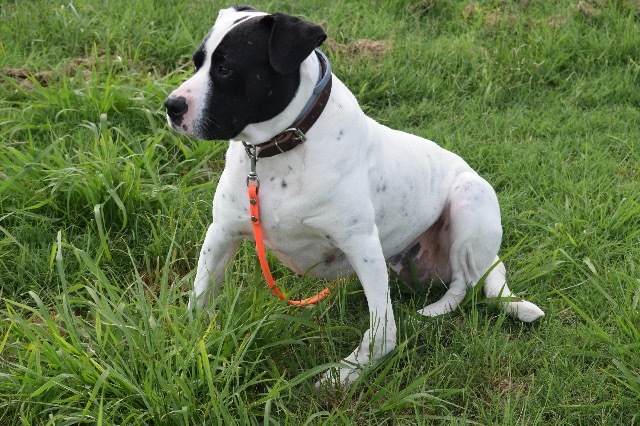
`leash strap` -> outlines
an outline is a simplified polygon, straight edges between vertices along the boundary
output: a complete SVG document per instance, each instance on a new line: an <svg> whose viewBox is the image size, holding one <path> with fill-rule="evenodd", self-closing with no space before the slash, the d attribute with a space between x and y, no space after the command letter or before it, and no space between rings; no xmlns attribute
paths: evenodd
<svg viewBox="0 0 640 426"><path fill-rule="evenodd" d="M264 277L268 286L278 299L285 300L289 305L304 306L315 304L330 294L330 289L326 288L314 296L306 299L298 300L287 299L286 295L279 289L273 278L267 261L261 224L258 193L259 187L259 180L256 171L256 164L259 158L270 157L291 150L306 140L305 134L314 124L323 111L330 97L332 84L331 66L326 56L320 51L316 49L316 53L318 57L320 66L320 79L315 88L313 94L292 126L265 143L257 145L251 145L243 142L251 163L250 173L247 177L247 183L250 206L250 218L252 223L258 257Z"/></svg>
<svg viewBox="0 0 640 426"><path fill-rule="evenodd" d="M330 289L326 288L314 296L300 300L292 300L287 298L277 286L272 276L266 257L266 252L263 239L260 215L258 192L259 186L259 181L256 176L255 178L248 178L248 188L250 216L253 227L257 252L263 275L269 287L276 297L282 300L286 300L287 304L298 306L305 306L315 304L330 294Z"/></svg>

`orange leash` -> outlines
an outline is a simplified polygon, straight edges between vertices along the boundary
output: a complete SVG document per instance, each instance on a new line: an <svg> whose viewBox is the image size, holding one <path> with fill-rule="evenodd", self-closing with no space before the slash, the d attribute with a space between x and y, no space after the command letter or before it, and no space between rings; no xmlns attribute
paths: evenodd
<svg viewBox="0 0 640 426"><path fill-rule="evenodd" d="M286 300L288 305L305 306L315 304L330 294L330 289L326 288L314 296L300 300L294 300L288 299L277 286L272 276L266 257L266 253L263 239L260 215L258 192L259 186L259 181L255 172L255 161L252 157L252 173L248 176L247 181L248 188L250 216L253 227L256 245L256 249L263 274L268 286L276 296L282 300Z"/></svg>

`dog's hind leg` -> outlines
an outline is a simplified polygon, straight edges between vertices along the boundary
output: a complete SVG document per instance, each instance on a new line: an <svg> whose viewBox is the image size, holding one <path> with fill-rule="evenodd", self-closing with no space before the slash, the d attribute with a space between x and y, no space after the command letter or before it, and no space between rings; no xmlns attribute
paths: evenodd
<svg viewBox="0 0 640 426"><path fill-rule="evenodd" d="M500 303L503 310L507 313L525 322L531 322L543 316L544 312L540 308L534 304L523 300L514 295L508 288L505 278L506 271L503 263L496 257L494 262L499 262L491 272L487 276L485 280L483 289L486 297L491 298L495 298L514 299L511 301L505 301Z"/></svg>
<svg viewBox="0 0 640 426"><path fill-rule="evenodd" d="M427 306L419 312L427 316L435 316L454 311L465 296L467 288L473 286L491 266L500 246L502 234L499 205L493 188L483 179L474 172L463 172L453 181L443 216L448 217L448 226L443 226L440 232L447 234L438 240L449 242L448 258L450 275L451 280L447 291L441 299ZM439 246L440 251L445 249Z"/></svg>
<svg viewBox="0 0 640 426"><path fill-rule="evenodd" d="M439 316L450 312L456 309L465 296L467 287L472 282L470 277L476 275L474 268L468 268L469 264L465 264L465 260L473 260L468 256L463 256L466 258L462 261L458 258L460 255L460 251L451 251L451 263L453 272L452 279L445 294L437 301L428 305L418 312L423 315L428 316Z"/></svg>
<svg viewBox="0 0 640 426"><path fill-rule="evenodd" d="M449 263L451 274L451 282L447 291L441 299L425 307L419 312L427 316L437 316L453 311L465 297L467 287L474 287L486 272L499 260L497 255L502 235L499 207L495 193L487 182L474 173L463 173L455 181L449 197L448 213L450 224L449 231L446 226L439 232L449 232L448 237L450 242ZM484 290L487 297L514 297L506 284L504 266L500 261L485 278ZM500 302L503 309L523 321L530 322L545 314L534 304L520 300Z"/></svg>
<svg viewBox="0 0 640 426"><path fill-rule="evenodd" d="M544 316L544 312L536 305L520 298L511 292L506 282L505 277L506 271L504 265L497 256L494 261L498 263L485 278L483 289L487 298L499 298L505 300L500 302L500 306L506 313L515 317L524 322L532 322ZM426 316L436 316L451 312L456 309L465 296L467 285L464 273L462 276L455 277L444 296L439 300L427 306L418 312ZM474 286L477 281L470 281L469 286ZM477 276L477 272L473 274Z"/></svg>

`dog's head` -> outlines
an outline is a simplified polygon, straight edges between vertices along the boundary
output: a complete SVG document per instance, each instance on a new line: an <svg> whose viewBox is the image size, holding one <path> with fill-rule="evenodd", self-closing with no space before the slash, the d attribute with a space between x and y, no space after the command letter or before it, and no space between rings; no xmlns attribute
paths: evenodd
<svg viewBox="0 0 640 426"><path fill-rule="evenodd" d="M281 14L269 15L247 7L234 7L229 9L221 10L215 24L193 56L194 74L168 96L165 103L169 125L174 129L203 139L230 139L236 137L248 126L269 121L283 112L295 97L301 83L301 65L325 39L326 35L321 27L292 16Z"/></svg>

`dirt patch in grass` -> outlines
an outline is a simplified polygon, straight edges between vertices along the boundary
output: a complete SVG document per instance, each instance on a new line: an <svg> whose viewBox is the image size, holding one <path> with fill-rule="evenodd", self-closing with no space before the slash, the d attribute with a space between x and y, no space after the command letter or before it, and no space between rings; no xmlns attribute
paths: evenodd
<svg viewBox="0 0 640 426"><path fill-rule="evenodd" d="M422 0L417 3L410 5L408 9L410 13L415 14L422 15L426 13L430 10L435 6L436 0Z"/></svg>
<svg viewBox="0 0 640 426"><path fill-rule="evenodd" d="M393 40L383 40L361 39L348 43L341 43L331 39L327 41L326 45L330 51L341 56L344 56L353 59L363 59L361 60L377 59L393 52L395 48L395 44Z"/></svg>
<svg viewBox="0 0 640 426"><path fill-rule="evenodd" d="M488 7L478 3L473 2L467 4L462 11L462 16L467 20L474 20L478 19L483 20L487 31L490 31L502 29L510 29L521 17L510 11L502 8Z"/></svg>
<svg viewBox="0 0 640 426"><path fill-rule="evenodd" d="M18 68L4 67L0 69L0 74L8 77L18 81L22 85L29 85L32 81L32 79L36 81L41 85L46 87L53 73L50 71L33 72L27 68Z"/></svg>
<svg viewBox="0 0 640 426"><path fill-rule="evenodd" d="M551 15L550 17L543 19L529 19L526 14L521 12L528 10L533 0L521 0L519 8L515 7L509 7L497 6L476 1L466 4L461 11L463 18L467 20L480 20L484 22L484 26L487 31L491 32L495 30L510 30L519 22L524 22L526 28L537 25L547 25L551 28L561 28L565 26L571 18L578 16L587 19L593 19L601 17L605 9L612 6L605 0L579 0L574 2L564 13ZM640 14L640 0L634 0L638 2L638 11Z"/></svg>
<svg viewBox="0 0 640 426"><path fill-rule="evenodd" d="M14 80L23 88L28 88L33 87L34 81L46 88L51 81L62 76L72 77L76 75L79 68L82 68L82 78L87 81L91 73L90 68L94 65L104 62L105 58L102 56L98 58L73 58L56 70L33 71L27 67L21 67L17 68L11 67L6 67L0 68L0 79L5 76Z"/></svg>
<svg viewBox="0 0 640 426"><path fill-rule="evenodd" d="M575 7L577 12L582 15L588 18L600 16L601 12L597 6L602 5L597 1L579 1Z"/></svg>
<svg viewBox="0 0 640 426"><path fill-rule="evenodd" d="M549 27L554 28L559 28L564 26L568 21L567 17L557 14L558 15L553 15L548 19L548 23Z"/></svg>

